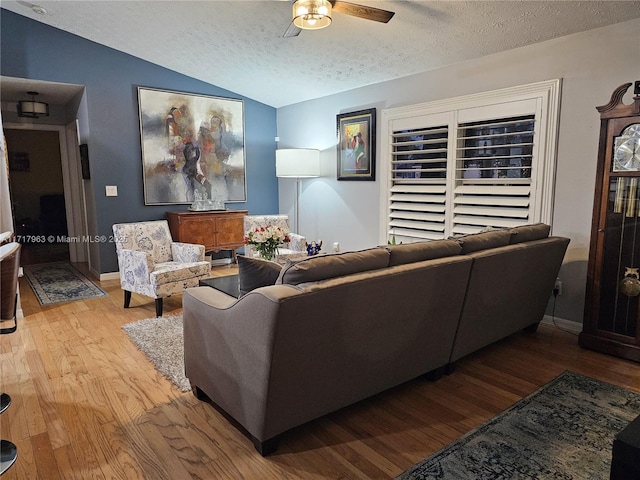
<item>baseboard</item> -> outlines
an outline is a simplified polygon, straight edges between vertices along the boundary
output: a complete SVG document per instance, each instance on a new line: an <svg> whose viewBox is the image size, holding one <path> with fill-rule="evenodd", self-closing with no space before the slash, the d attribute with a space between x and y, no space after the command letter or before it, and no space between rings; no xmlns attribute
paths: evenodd
<svg viewBox="0 0 640 480"><path fill-rule="evenodd" d="M543 324L555 326L561 329L577 334L582 331L582 323L572 321L556 317L553 317L549 315L545 315L541 323Z"/></svg>
<svg viewBox="0 0 640 480"><path fill-rule="evenodd" d="M120 276L118 271L114 272L102 273L99 273L93 272L100 281L111 280L119 280Z"/></svg>

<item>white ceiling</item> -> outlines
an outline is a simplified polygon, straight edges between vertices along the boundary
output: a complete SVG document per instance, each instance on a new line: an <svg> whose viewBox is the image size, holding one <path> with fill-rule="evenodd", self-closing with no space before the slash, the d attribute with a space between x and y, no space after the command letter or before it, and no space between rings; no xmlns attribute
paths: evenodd
<svg viewBox="0 0 640 480"><path fill-rule="evenodd" d="M304 31L296 38L281 37L291 20L291 6L288 0L236 1L38 1L48 12L44 15L33 12L31 2L2 0L1 7L14 12L275 107L279 107L429 70L498 52L546 40L640 17L640 1L569 1L551 0L519 1L375 1L359 0L352 2L394 11L395 15L387 25L334 12L331 26L319 31ZM2 78L2 95L5 100L11 84Z"/></svg>

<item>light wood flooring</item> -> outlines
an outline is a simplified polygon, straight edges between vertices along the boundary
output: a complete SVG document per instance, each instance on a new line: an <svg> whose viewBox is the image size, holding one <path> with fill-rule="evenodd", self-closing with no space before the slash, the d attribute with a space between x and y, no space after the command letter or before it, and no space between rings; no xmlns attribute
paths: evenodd
<svg viewBox="0 0 640 480"><path fill-rule="evenodd" d="M24 315L15 334L0 336L1 390L11 394L14 403L0 418L0 436L18 445L18 460L2 479L171 479L389 479L515 403L567 369L640 391L640 364L578 348L576 336L543 324L536 334L517 334L460 361L454 373L433 383L421 378L285 433L276 454L262 459L245 436L228 423L211 405L199 401L190 393L182 393L160 374L120 329L126 323L154 316L154 300L133 294L131 309L122 309L123 297L118 281L99 282L108 297L42 307L23 278L20 283ZM181 295L164 300L166 314L181 312ZM233 266L215 268L213 275L237 273Z"/></svg>

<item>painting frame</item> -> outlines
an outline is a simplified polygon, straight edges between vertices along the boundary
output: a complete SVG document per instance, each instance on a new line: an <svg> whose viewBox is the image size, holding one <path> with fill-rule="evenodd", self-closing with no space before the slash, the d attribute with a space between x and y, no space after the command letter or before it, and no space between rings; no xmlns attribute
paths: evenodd
<svg viewBox="0 0 640 480"><path fill-rule="evenodd" d="M137 88L143 175L144 205L169 205L192 204L197 200L211 200L218 204L247 201L244 100L139 86Z"/></svg>
<svg viewBox="0 0 640 480"><path fill-rule="evenodd" d="M376 107L352 112L338 114L336 119L338 140L337 147L337 180L342 181L375 181L376 137Z"/></svg>

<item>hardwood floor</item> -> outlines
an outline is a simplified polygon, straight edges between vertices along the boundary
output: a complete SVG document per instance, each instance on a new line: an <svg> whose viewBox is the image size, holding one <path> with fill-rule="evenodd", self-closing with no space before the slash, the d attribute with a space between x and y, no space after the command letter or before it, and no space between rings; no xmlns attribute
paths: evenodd
<svg viewBox="0 0 640 480"><path fill-rule="evenodd" d="M640 391L640 364L578 348L576 336L543 324L535 334L517 334L459 362L454 373L435 382L418 379L285 433L277 453L265 459L258 455L250 441L223 418L211 405L199 401L190 393L182 393L156 371L144 355L131 342L121 327L126 323L155 315L154 300L134 294L129 310L122 307L123 297L118 281L99 282L108 297L41 307L24 278L20 283L24 315L15 334L0 336L1 390L10 394L14 403L0 418L0 436L18 445L18 460L3 479L154 479L388 479L471 430L554 378L566 369ZM164 300L166 315L181 311L181 295ZM216 267L212 275L237 273L235 267Z"/></svg>

